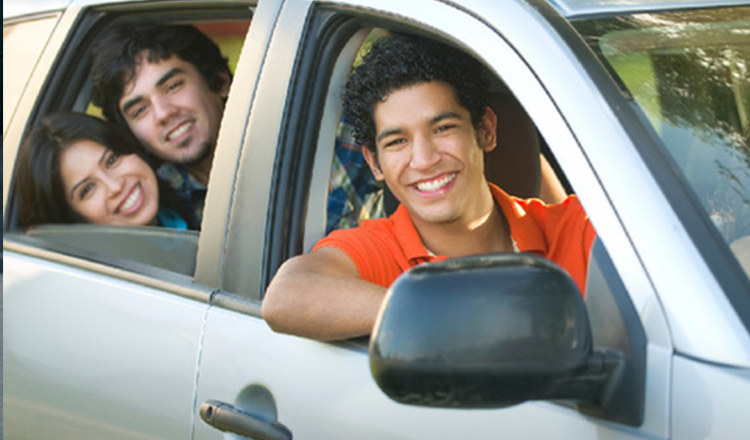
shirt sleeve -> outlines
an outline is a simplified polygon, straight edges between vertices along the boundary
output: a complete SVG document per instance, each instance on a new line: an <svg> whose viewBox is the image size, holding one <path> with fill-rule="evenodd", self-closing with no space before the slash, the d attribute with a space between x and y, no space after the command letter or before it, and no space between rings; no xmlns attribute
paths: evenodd
<svg viewBox="0 0 750 440"><path fill-rule="evenodd" d="M585 294L586 282L590 252L593 242L596 237L596 232L578 198L573 194L560 204L554 205L544 205L542 202L531 204L526 208L536 210L535 216L538 220L544 233L547 244L547 256L568 272L576 283L583 294Z"/></svg>
<svg viewBox="0 0 750 440"><path fill-rule="evenodd" d="M386 288L403 272L398 263L398 259L394 254L392 247L395 245L394 240L387 238L381 231L360 227L334 231L315 245L313 251L323 247L333 247L341 250L353 261L362 279Z"/></svg>

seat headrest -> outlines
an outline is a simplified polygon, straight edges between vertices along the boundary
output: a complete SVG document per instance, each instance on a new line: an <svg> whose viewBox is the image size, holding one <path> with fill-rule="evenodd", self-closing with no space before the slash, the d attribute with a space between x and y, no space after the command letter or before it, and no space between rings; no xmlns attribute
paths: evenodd
<svg viewBox="0 0 750 440"><path fill-rule="evenodd" d="M540 145L538 133L535 126L522 107L511 94L496 94L491 99L491 105L497 116L497 147L485 156L485 172L488 180L502 188L509 194L523 198L539 197L541 184Z"/></svg>

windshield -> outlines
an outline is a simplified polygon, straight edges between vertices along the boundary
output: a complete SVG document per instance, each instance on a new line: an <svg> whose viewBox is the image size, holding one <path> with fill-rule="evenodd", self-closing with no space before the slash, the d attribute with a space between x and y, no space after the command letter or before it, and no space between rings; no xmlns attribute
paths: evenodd
<svg viewBox="0 0 750 440"><path fill-rule="evenodd" d="M704 209L746 272L750 274L750 77L750 7L655 14L641 14L624 17L590 20L576 24L579 30L616 76L624 90L640 108L660 138L664 147L702 204Z"/></svg>

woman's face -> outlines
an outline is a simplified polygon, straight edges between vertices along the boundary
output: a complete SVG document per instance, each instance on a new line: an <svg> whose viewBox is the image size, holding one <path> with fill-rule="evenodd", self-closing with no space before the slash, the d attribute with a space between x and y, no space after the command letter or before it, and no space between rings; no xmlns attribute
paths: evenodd
<svg viewBox="0 0 750 440"><path fill-rule="evenodd" d="M97 142L90 140L79 140L67 146L60 155L60 171L64 185L66 201L74 211L91 223L102 224L142 226L155 223L159 200L156 176L148 164L135 154L121 156Z"/></svg>

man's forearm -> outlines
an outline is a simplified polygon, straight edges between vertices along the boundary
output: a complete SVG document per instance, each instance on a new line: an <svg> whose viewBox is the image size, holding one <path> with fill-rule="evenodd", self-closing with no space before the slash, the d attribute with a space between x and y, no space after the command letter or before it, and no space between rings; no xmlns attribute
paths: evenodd
<svg viewBox="0 0 750 440"><path fill-rule="evenodd" d="M304 255L287 261L280 269L267 289L262 308L263 317L274 331L320 340L337 340L370 335L386 289L353 276L347 267L338 267L336 261L327 265L325 260L316 260Z"/></svg>

